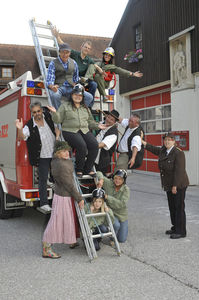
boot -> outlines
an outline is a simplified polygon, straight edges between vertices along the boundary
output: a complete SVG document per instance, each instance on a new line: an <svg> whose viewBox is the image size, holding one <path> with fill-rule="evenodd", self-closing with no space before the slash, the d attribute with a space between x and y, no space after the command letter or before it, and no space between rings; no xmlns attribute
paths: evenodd
<svg viewBox="0 0 199 300"><path fill-rule="evenodd" d="M43 258L49 258L56 259L62 257L54 252L53 251L51 247L51 244L45 242L41 243L43 244L43 255L42 253Z"/></svg>

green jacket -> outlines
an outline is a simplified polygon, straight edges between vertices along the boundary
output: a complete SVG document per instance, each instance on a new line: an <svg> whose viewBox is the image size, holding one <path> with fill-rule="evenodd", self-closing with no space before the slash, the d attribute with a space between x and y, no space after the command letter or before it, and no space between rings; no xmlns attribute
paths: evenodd
<svg viewBox="0 0 199 300"><path fill-rule="evenodd" d="M129 71L120 67L118 67L113 64L106 64L103 62L97 62L96 64L102 68L102 70L107 71L113 72L120 75L121 76L128 77L132 76L130 75L131 73L131 71Z"/></svg>
<svg viewBox="0 0 199 300"><path fill-rule="evenodd" d="M87 218L90 229L93 230L97 227L96 224L96 222L98 226L104 224L106 226L108 226L107 218L104 214L104 216L92 217ZM84 209L86 214L89 214L90 213L90 209L91 203L86 203ZM112 223L114 222L114 217L113 212L110 207L108 213L111 219Z"/></svg>
<svg viewBox="0 0 199 300"><path fill-rule="evenodd" d="M108 196L106 200L107 205L113 210L113 214L118 218L120 222L125 222L128 218L127 204L130 197L130 190L126 184L125 184L121 187L119 191L115 191L115 186L113 180L111 179L106 178L101 172L97 172L97 178L100 179L104 179L103 190L104 188L105 192Z"/></svg>
<svg viewBox="0 0 199 300"><path fill-rule="evenodd" d="M80 129L85 135L89 130L90 129L95 129L95 130L99 129L98 127L98 123L94 121L93 117L89 109L88 109L83 106L78 107L80 108L74 108L71 103L67 102L66 102L61 105L56 113L52 112L52 120L56 123L62 123L62 129L63 131L67 131L75 133L79 131Z"/></svg>

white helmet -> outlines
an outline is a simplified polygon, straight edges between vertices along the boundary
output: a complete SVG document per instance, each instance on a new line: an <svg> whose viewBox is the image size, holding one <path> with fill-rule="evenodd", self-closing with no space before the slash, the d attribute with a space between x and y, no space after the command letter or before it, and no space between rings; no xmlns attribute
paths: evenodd
<svg viewBox="0 0 199 300"><path fill-rule="evenodd" d="M108 47L104 50L103 54L106 53L110 54L113 58L115 56L115 52L113 48L112 47Z"/></svg>

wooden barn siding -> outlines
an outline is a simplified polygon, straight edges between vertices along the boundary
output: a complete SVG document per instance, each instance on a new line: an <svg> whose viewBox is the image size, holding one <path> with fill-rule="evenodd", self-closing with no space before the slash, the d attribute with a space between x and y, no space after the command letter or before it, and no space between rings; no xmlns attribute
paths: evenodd
<svg viewBox="0 0 199 300"><path fill-rule="evenodd" d="M199 31L198 27L199 19L199 0L130 0L127 7L128 11L125 12L122 20L112 41L112 45L116 51L116 56L115 60L117 65L129 70L133 71L140 70L145 74L142 79L120 79L120 92L123 93L161 82L166 81L170 79L169 45L168 39L171 36L195 24L195 29L191 31L192 73L199 71L199 60L198 56L199 50ZM143 36L143 49L144 59L138 63L129 64L128 62L123 60L125 54L134 48L134 40L133 27L140 23L141 23Z"/></svg>

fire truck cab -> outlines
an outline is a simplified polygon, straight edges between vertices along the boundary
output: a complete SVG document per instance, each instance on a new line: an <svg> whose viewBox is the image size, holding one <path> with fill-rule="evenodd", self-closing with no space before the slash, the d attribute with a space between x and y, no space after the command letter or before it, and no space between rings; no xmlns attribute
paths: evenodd
<svg viewBox="0 0 199 300"><path fill-rule="evenodd" d="M37 169L31 166L29 162L26 142L17 138L18 133L15 124L16 119L22 119L25 124L31 117L31 113L29 107L32 102L40 101L44 107L47 105L47 98L45 88L42 80L33 80L32 73L28 71L16 80L9 83L8 85L8 89L0 94L0 218L3 219L22 215L23 208L37 206L38 204L39 197L37 177ZM52 190L49 186L48 191L48 198L52 199Z"/></svg>

